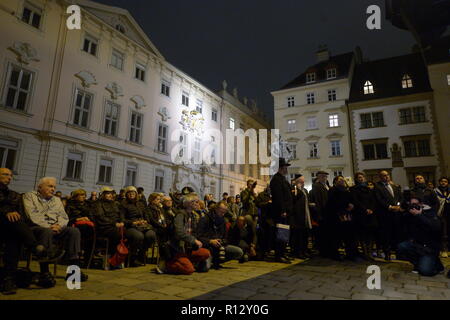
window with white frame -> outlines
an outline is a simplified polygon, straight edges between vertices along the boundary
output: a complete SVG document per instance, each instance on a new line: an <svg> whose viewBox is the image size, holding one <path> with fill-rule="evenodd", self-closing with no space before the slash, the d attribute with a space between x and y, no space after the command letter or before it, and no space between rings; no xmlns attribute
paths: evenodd
<svg viewBox="0 0 450 320"><path fill-rule="evenodd" d="M139 113L135 112L131 112L130 131L130 136L129 141L140 144L141 143L142 133L143 119L143 115Z"/></svg>
<svg viewBox="0 0 450 320"><path fill-rule="evenodd" d="M316 81L316 73L310 73L306 74L306 83L311 83Z"/></svg>
<svg viewBox="0 0 450 320"><path fill-rule="evenodd" d="M74 152L69 152L67 156L67 163L66 170L65 179L76 180L81 180L82 169L83 165L83 155L82 153Z"/></svg>
<svg viewBox="0 0 450 320"><path fill-rule="evenodd" d="M287 106L290 107L294 107L295 105L295 98L294 96L291 96L287 97Z"/></svg>
<svg viewBox="0 0 450 320"><path fill-rule="evenodd" d="M73 124L81 127L88 128L92 102L93 98L92 94L85 91L77 88L76 90L75 99L74 111L73 120Z"/></svg>
<svg viewBox="0 0 450 320"><path fill-rule="evenodd" d="M372 113L366 113L360 114L361 128L362 129L380 127L384 126L384 119L383 112L374 112Z"/></svg>
<svg viewBox="0 0 450 320"><path fill-rule="evenodd" d="M341 169L335 169L337 170L333 170L333 176L335 177L339 176L343 176L343 170Z"/></svg>
<svg viewBox="0 0 450 320"><path fill-rule="evenodd" d="M16 159L19 148L19 144L17 141L0 138L0 167L7 168L11 170L15 170Z"/></svg>
<svg viewBox="0 0 450 320"><path fill-rule="evenodd" d="M234 118L230 118L229 121L229 128L233 130L235 130L235 122Z"/></svg>
<svg viewBox="0 0 450 320"><path fill-rule="evenodd" d="M202 113L203 109L203 101L202 101L198 99L197 98L196 105L196 110L198 113Z"/></svg>
<svg viewBox="0 0 450 320"><path fill-rule="evenodd" d="M120 106L117 104L107 100L105 110L104 130L104 134L112 136L117 136L119 113Z"/></svg>
<svg viewBox="0 0 450 320"><path fill-rule="evenodd" d="M297 143L293 142L291 142L287 144L287 148L289 153L290 153L291 159L297 159Z"/></svg>
<svg viewBox="0 0 450 320"><path fill-rule="evenodd" d="M110 184L112 183L113 165L113 160L107 159L101 159L100 162L99 174L98 183L103 184Z"/></svg>
<svg viewBox="0 0 450 320"><path fill-rule="evenodd" d="M337 99L336 90L334 89L330 90L328 90L328 101L336 101Z"/></svg>
<svg viewBox="0 0 450 320"><path fill-rule="evenodd" d="M161 85L161 94L162 94L168 97L170 96L170 83L168 81L162 80Z"/></svg>
<svg viewBox="0 0 450 320"><path fill-rule="evenodd" d="M341 141L337 141L339 140L335 141L331 141L330 143L331 147L331 156L341 156Z"/></svg>
<svg viewBox="0 0 450 320"><path fill-rule="evenodd" d="M194 160L194 164L201 164L202 159L201 158L201 141L199 138L195 138L194 141L193 156Z"/></svg>
<svg viewBox="0 0 450 320"><path fill-rule="evenodd" d="M215 181L211 181L210 184L210 192L213 196L215 199L216 193L216 183Z"/></svg>
<svg viewBox="0 0 450 320"><path fill-rule="evenodd" d="M425 107L423 106L418 106L420 107L415 107L399 109L399 112L400 124L406 124L417 123L426 122L427 120L426 116Z"/></svg>
<svg viewBox="0 0 450 320"><path fill-rule="evenodd" d="M217 110L213 109L212 112L211 116L211 120L217 122L217 114L218 114Z"/></svg>
<svg viewBox="0 0 450 320"><path fill-rule="evenodd" d="M120 70L123 70L124 60L124 54L115 49L112 50L111 62L111 66L112 66Z"/></svg>
<svg viewBox="0 0 450 320"><path fill-rule="evenodd" d="M157 150L160 152L167 152L167 145L168 129L167 125L160 123L158 127L158 139Z"/></svg>
<svg viewBox="0 0 450 320"><path fill-rule="evenodd" d="M136 62L135 69L135 79L142 80L140 81L145 81L146 69L146 68L143 64L137 63Z"/></svg>
<svg viewBox="0 0 450 320"><path fill-rule="evenodd" d="M23 8L21 20L26 23L38 29L40 28L42 17L42 9L39 8L35 6L28 2L25 2Z"/></svg>
<svg viewBox="0 0 450 320"><path fill-rule="evenodd" d="M309 158L318 158L318 143L316 142L311 142L313 143L309 143Z"/></svg>
<svg viewBox="0 0 450 320"><path fill-rule="evenodd" d="M315 116L311 116L307 118L307 129L311 130L312 129L317 129L317 117Z"/></svg>
<svg viewBox="0 0 450 320"><path fill-rule="evenodd" d="M127 165L126 176L125 185L128 186L136 186L137 184L137 179L138 167L136 164L128 163Z"/></svg>
<svg viewBox="0 0 450 320"><path fill-rule="evenodd" d="M296 125L296 120L294 119L289 119L291 120L287 120L287 132L295 132L297 130Z"/></svg>
<svg viewBox="0 0 450 320"><path fill-rule="evenodd" d="M163 192L164 190L164 171L160 169L156 169L158 170L155 170L155 187L154 191L157 192Z"/></svg>
<svg viewBox="0 0 450 320"><path fill-rule="evenodd" d="M369 94L373 94L374 93L374 89L373 85L370 81L366 81L364 85L364 93L365 95Z"/></svg>
<svg viewBox="0 0 450 320"><path fill-rule="evenodd" d="M411 88L413 87L413 83L411 78L410 75L406 74L405 74L402 79L402 88L404 89Z"/></svg>
<svg viewBox="0 0 450 320"><path fill-rule="evenodd" d="M186 157L187 157L187 140L188 138L186 133L182 132L180 133L179 142L180 142L179 147L180 149L178 155L180 156L178 157L182 159Z"/></svg>
<svg viewBox="0 0 450 320"><path fill-rule="evenodd" d="M336 78L337 74L336 68L330 68L332 69L327 69L327 81L328 79L332 79Z"/></svg>
<svg viewBox="0 0 450 320"><path fill-rule="evenodd" d="M23 111L26 111L31 96L32 90L32 86L34 75L35 74L25 69L12 64L10 64L8 68L7 81L7 86L5 92L5 107Z"/></svg>
<svg viewBox="0 0 450 320"><path fill-rule="evenodd" d="M338 127L339 125L339 118L338 114L330 114L329 117L329 126L330 128L334 127Z"/></svg>
<svg viewBox="0 0 450 320"><path fill-rule="evenodd" d="M315 93L307 93L307 104L314 104L315 102Z"/></svg>
<svg viewBox="0 0 450 320"><path fill-rule="evenodd" d="M230 185L230 189L229 196L234 196L235 194L235 186L234 185Z"/></svg>
<svg viewBox="0 0 450 320"><path fill-rule="evenodd" d="M189 94L186 92L182 92L182 105L187 106L188 108L189 104Z"/></svg>
<svg viewBox="0 0 450 320"><path fill-rule="evenodd" d="M95 38L91 36L87 35L85 35L83 43L83 48L82 50L94 56L97 56L98 42L99 41Z"/></svg>

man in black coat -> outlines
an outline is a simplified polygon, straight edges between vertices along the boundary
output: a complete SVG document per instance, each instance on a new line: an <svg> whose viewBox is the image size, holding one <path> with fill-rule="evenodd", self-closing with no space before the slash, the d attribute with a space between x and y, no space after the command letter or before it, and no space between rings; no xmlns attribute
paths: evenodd
<svg viewBox="0 0 450 320"><path fill-rule="evenodd" d="M414 267L413 271L423 276L433 276L445 270L439 258L441 242L441 225L434 209L423 203L422 196L412 193L407 212L405 215L405 220L407 240L398 244L398 254L403 259L410 261Z"/></svg>
<svg viewBox="0 0 450 320"><path fill-rule="evenodd" d="M326 211L328 200L328 195L329 187L327 179L328 179L328 173L324 171L318 171L316 180L313 184L309 196L309 200L312 206L312 211L311 209L312 216L315 226L313 226L313 233L316 244L320 254L323 257L328 257L332 256L331 244L332 240L330 235L331 231L326 219Z"/></svg>
<svg viewBox="0 0 450 320"><path fill-rule="evenodd" d="M228 209L226 202L220 201L215 206L213 210L207 213L200 219L197 230L198 238L202 243L203 247L210 250L212 258L212 265L214 269L219 269L222 262L235 259L238 260L244 255L243 250L239 247L228 243L226 232L226 228L224 216Z"/></svg>
<svg viewBox="0 0 450 320"><path fill-rule="evenodd" d="M350 191L352 195L352 200L355 207L354 210L354 221L356 226L357 238L360 242L362 246L365 258L372 261L371 250L378 236L378 222L376 212L376 205L377 205L374 191L370 189L367 185L365 174L361 172L357 172L355 175L355 185L350 188Z"/></svg>
<svg viewBox="0 0 450 320"><path fill-rule="evenodd" d="M45 254L45 246L39 245L36 239L26 221L20 194L8 188L13 176L12 171L6 168L0 168L0 230L1 240L4 240L6 245L4 257L5 267L5 276L2 291L3 295L16 294L15 273L18 267L20 252L22 244L30 248L33 253L41 257Z"/></svg>
<svg viewBox="0 0 450 320"><path fill-rule="evenodd" d="M292 213L292 205L293 205L290 185L285 176L287 175L290 164L286 162L284 158L280 158L278 172L271 178L270 187L272 198L272 210L271 214L275 223L275 227L272 228L274 233L277 233L276 224L281 224L288 225L288 218ZM275 250L275 258L277 262L290 263L290 260L285 256L286 242L280 241L276 237Z"/></svg>
<svg viewBox="0 0 450 320"><path fill-rule="evenodd" d="M395 184L391 181L389 173L384 170L379 173L380 181L376 183L375 189L375 193L377 201L377 206L379 221L381 242L385 256L385 260L389 261L391 250L394 250L403 237L402 212L401 204L403 200L402 194L400 186Z"/></svg>

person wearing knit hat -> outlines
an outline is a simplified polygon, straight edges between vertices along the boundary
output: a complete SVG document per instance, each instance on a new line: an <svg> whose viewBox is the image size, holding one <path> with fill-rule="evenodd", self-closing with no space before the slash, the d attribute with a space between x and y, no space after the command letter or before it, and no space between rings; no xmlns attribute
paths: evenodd
<svg viewBox="0 0 450 320"><path fill-rule="evenodd" d="M156 240L156 234L151 225L151 222L145 205L138 198L138 194L137 189L133 186L129 186L125 188L125 199L121 201L120 207L122 216L125 218L125 224L126 230L125 235L129 241L130 251L130 266L135 267L142 266L144 261L145 261L148 248L151 247Z"/></svg>

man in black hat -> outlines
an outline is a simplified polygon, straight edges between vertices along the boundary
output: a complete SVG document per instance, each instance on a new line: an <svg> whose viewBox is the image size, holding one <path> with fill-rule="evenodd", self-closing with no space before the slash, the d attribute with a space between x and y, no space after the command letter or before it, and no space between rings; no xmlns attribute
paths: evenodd
<svg viewBox="0 0 450 320"><path fill-rule="evenodd" d="M278 172L271 178L270 187L272 198L272 210L271 214L276 225L272 228L275 233L277 233L276 224L288 224L288 218L292 211L292 197L289 183L285 177L287 174L289 165L284 158L280 158ZM286 242L280 240L275 237L275 258L277 262L286 263L291 263L289 259L285 256Z"/></svg>
<svg viewBox="0 0 450 320"><path fill-rule="evenodd" d="M327 205L328 199L328 193L329 189L328 180L328 173L324 171L318 171L316 176L316 180L313 184L310 193L310 203L313 204L312 211L312 219L316 222L313 231L314 236L317 247L321 256L326 257L330 257L331 253L330 246L329 230L328 230L326 218L326 214L325 210Z"/></svg>

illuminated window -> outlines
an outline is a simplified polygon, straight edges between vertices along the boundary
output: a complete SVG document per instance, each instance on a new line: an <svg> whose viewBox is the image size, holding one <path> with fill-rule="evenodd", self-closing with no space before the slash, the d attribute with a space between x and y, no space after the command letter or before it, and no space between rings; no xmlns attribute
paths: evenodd
<svg viewBox="0 0 450 320"><path fill-rule="evenodd" d="M410 76L407 74L405 74L402 79L402 88L404 89L408 88L412 88L413 86L412 80Z"/></svg>
<svg viewBox="0 0 450 320"><path fill-rule="evenodd" d="M374 88L371 82L370 81L366 81L364 85L364 94L373 94L374 92Z"/></svg>
<svg viewBox="0 0 450 320"><path fill-rule="evenodd" d="M329 115L329 127L338 127L339 125L339 118L338 114L331 114L333 115Z"/></svg>

